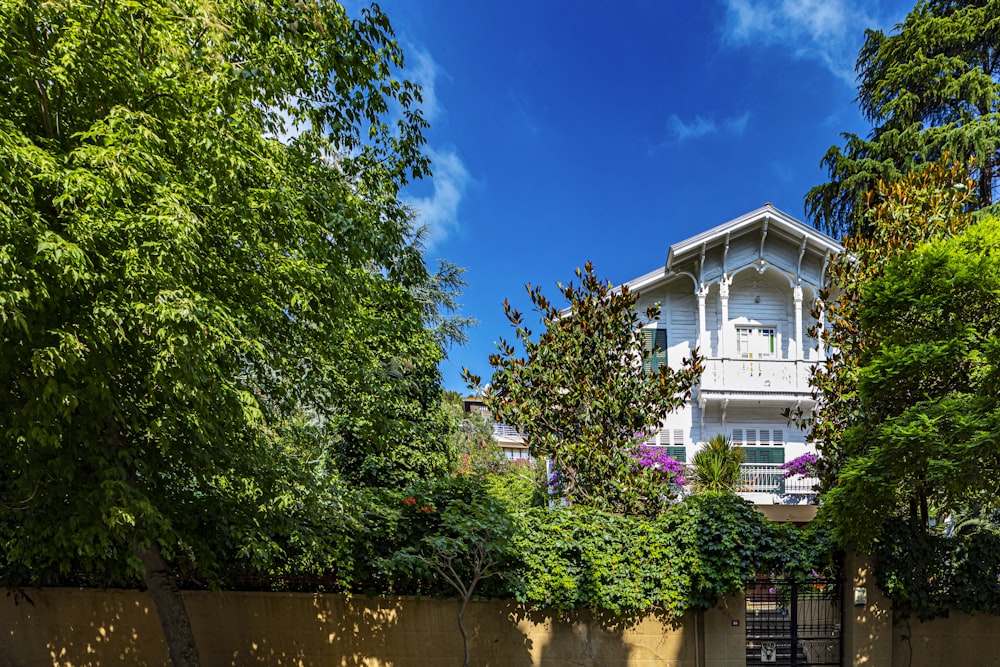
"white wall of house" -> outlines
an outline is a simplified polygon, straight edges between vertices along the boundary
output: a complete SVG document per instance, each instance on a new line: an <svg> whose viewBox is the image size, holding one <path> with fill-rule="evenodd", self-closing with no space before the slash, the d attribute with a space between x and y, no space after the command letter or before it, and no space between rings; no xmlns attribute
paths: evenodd
<svg viewBox="0 0 1000 667"><path fill-rule="evenodd" d="M684 408L664 417L659 431L648 440L652 445L684 447L684 458L689 462L698 448L719 432L744 444L749 460L760 459L768 463L747 464L757 472L776 466L772 459L790 460L812 450L803 431L781 414L785 408L811 410L813 405L808 382L809 367L825 358L820 342L808 332L818 323L814 315L829 259L842 249L836 242L769 205L671 247L666 266L627 283L639 296L639 312L644 314L647 304L660 303L662 316L653 326L667 330L668 364L677 369L697 345L706 363L700 386ZM757 492L746 494L756 502L799 502L793 493Z"/></svg>

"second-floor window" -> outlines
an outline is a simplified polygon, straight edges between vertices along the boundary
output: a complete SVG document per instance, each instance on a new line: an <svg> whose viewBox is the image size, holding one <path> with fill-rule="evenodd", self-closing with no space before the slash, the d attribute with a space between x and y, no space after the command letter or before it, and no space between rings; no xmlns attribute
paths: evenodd
<svg viewBox="0 0 1000 667"><path fill-rule="evenodd" d="M653 327L643 328L643 333L645 349L645 355L643 359L643 368L648 372L655 372L662 366L666 366L668 361L667 352L667 332L665 328Z"/></svg>
<svg viewBox="0 0 1000 667"><path fill-rule="evenodd" d="M743 449L746 464L780 464L785 462L785 456L783 430L763 428L749 427L745 428L733 428L731 432L731 439L733 443Z"/></svg>
<svg viewBox="0 0 1000 667"><path fill-rule="evenodd" d="M775 358L777 354L777 331L775 327L755 326L736 326L737 352L740 358L760 359Z"/></svg>

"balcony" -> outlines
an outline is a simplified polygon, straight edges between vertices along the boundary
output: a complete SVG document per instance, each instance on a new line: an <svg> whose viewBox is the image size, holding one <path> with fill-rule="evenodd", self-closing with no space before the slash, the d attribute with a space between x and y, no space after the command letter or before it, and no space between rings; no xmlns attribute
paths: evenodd
<svg viewBox="0 0 1000 667"><path fill-rule="evenodd" d="M524 434L515 428L506 424L498 423L494 423L493 428L493 434L495 437L510 438L523 438Z"/></svg>
<svg viewBox="0 0 1000 667"><path fill-rule="evenodd" d="M741 468L741 477L736 489L743 494L768 494L784 497L792 501L811 502L817 494L815 490L819 479L812 477L793 476L788 478L784 478L785 471L780 464L743 464Z"/></svg>
<svg viewBox="0 0 1000 667"><path fill-rule="evenodd" d="M705 360L698 397L703 407L708 400L739 400L743 399L785 402L791 404L811 400L811 389L808 382L813 361L796 360L715 358Z"/></svg>

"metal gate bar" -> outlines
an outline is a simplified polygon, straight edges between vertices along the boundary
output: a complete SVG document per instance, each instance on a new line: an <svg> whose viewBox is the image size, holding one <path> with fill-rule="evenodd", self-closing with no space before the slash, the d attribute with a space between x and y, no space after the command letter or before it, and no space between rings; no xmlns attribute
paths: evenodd
<svg viewBox="0 0 1000 667"><path fill-rule="evenodd" d="M816 579L805 582L765 579L758 579L748 585L746 597L746 665L751 666L799 667L810 666L841 667L842 650L842 612L840 602L841 582L829 579Z"/></svg>

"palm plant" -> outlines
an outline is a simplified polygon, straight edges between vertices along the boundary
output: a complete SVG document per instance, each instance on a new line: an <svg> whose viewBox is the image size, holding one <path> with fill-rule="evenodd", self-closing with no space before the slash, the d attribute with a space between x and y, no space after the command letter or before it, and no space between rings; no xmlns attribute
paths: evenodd
<svg viewBox="0 0 1000 667"><path fill-rule="evenodd" d="M741 473L741 466L744 461L744 453L742 449L736 446L722 434L718 434L709 439L705 446L694 455L692 462L692 477L693 489L696 493L710 491L735 492Z"/></svg>

